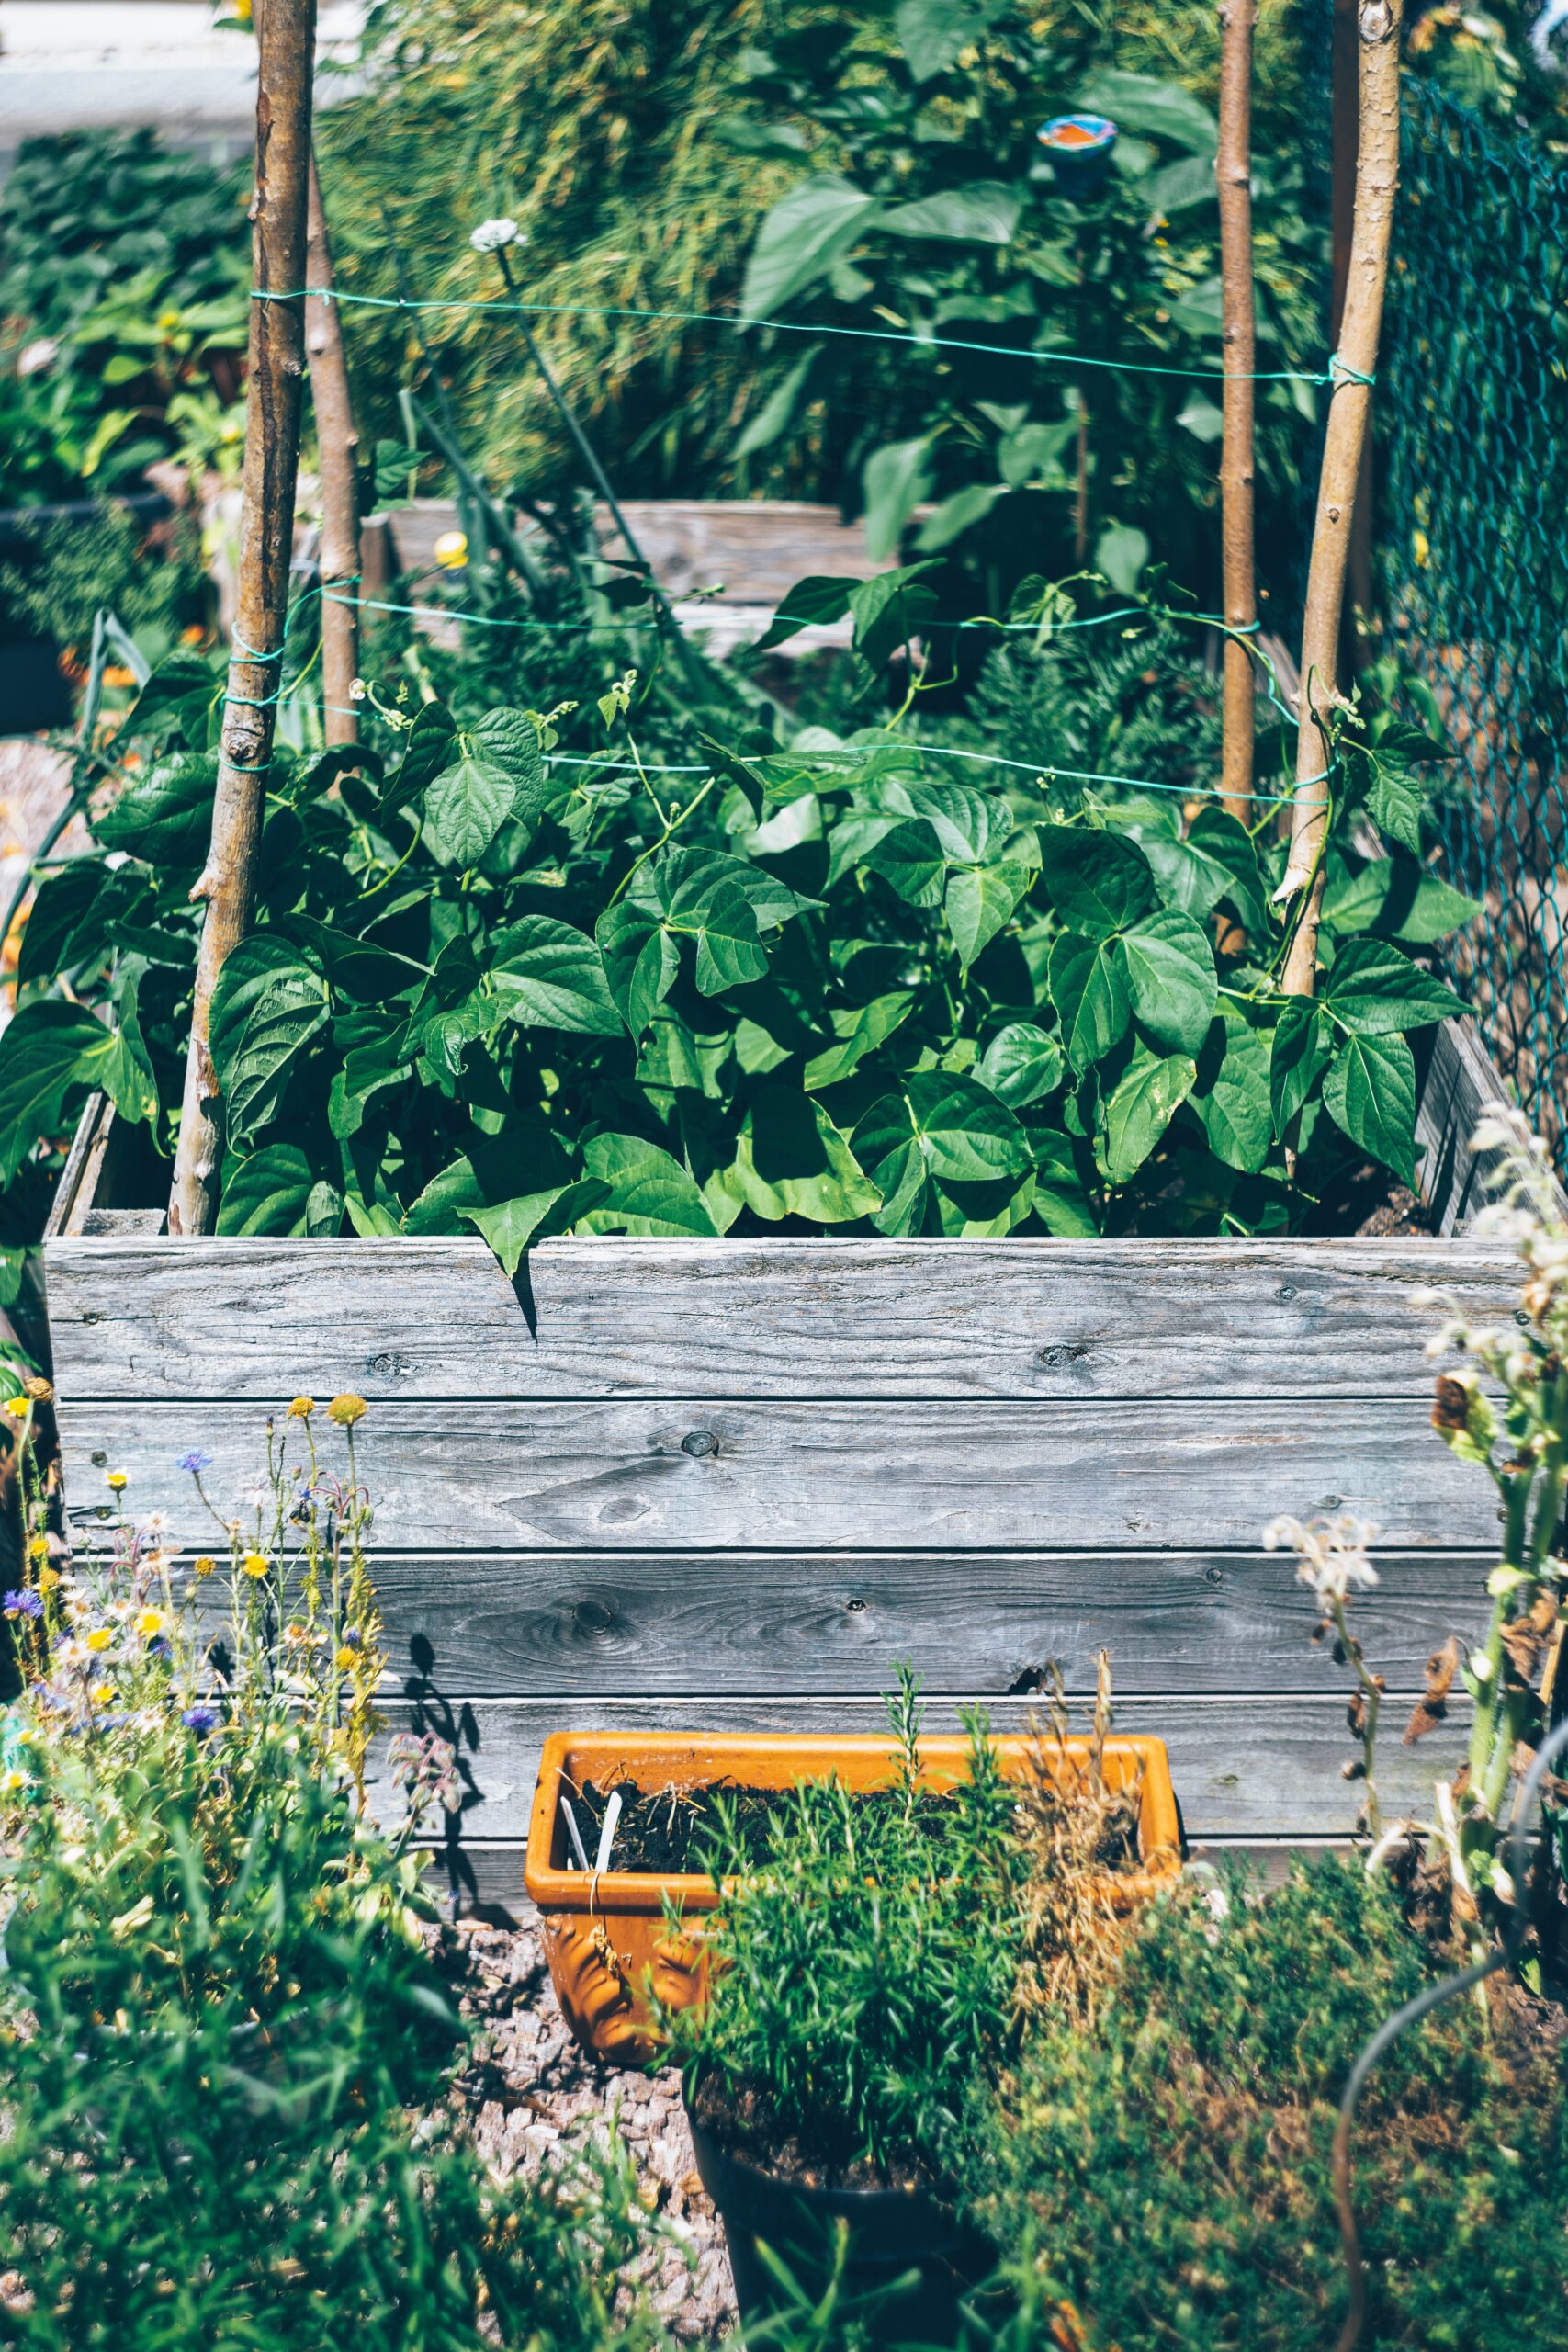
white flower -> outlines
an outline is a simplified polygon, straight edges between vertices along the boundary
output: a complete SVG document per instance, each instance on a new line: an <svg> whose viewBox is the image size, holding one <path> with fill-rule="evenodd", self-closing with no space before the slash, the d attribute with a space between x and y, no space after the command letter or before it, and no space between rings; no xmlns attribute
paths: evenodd
<svg viewBox="0 0 1568 2352"><path fill-rule="evenodd" d="M1333 1519L1318 1518L1306 1524L1286 1516L1275 1520L1263 1531L1262 1544L1269 1550L1287 1548L1296 1552L1298 1580L1312 1589L1323 1607L1343 1603L1351 1589L1374 1587L1380 1579L1366 1553L1376 1531L1348 1513Z"/></svg>
<svg viewBox="0 0 1568 2352"><path fill-rule="evenodd" d="M367 699L367 690L366 683L362 678L357 677L351 683L350 693L351 701L357 704Z"/></svg>
<svg viewBox="0 0 1568 2352"><path fill-rule="evenodd" d="M526 243L529 240L514 220L503 217L483 220L471 233L469 241L472 249L480 254L492 253L509 245Z"/></svg>
<svg viewBox="0 0 1568 2352"><path fill-rule="evenodd" d="M48 337L39 337L28 343L18 352L16 362L16 372L20 377L28 377L48 369L59 356L60 346L57 340Z"/></svg>

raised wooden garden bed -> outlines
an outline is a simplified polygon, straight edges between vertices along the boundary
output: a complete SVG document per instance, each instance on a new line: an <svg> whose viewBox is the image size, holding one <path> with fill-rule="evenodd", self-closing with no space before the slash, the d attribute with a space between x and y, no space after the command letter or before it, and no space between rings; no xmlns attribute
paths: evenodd
<svg viewBox="0 0 1568 2352"><path fill-rule="evenodd" d="M911 1658L932 1696L931 1729L951 1729L963 1699L984 1698L999 1729L1020 1726L1051 1658L1087 1693L1102 1644L1113 1654L1118 1730L1163 1736L1192 1841L1264 1843L1343 1837L1354 1819L1340 1680L1311 1647L1312 1604L1258 1534L1276 1512L1353 1509L1382 1530L1384 1580L1365 1609L1369 1651L1396 1695L1419 1688L1425 1657L1452 1630L1475 1631L1495 1535L1489 1482L1453 1460L1429 1430L1431 1311L1411 1294L1436 1282L1482 1313L1507 1308L1509 1264L1498 1249L1452 1238L1239 1241L556 1240L533 1256L534 1330L480 1240L168 1239L154 1208L114 1207L114 1134L103 1150L85 1134L44 1252L68 1507L78 1519L104 1510L104 1469L125 1467L138 1508L166 1510L187 1547L209 1541L176 1456L198 1442L216 1456L209 1491L236 1498L254 1475L264 1417L298 1391L365 1395L361 1458L377 1500L376 1566L395 1667L389 1714L457 1737L470 1792L454 1867L489 1899L515 1899L541 1745L555 1730L874 1731L895 1660ZM1463 1136L1494 1080L1468 1033L1441 1032L1427 1080L1420 1133L1450 1227L1478 1190ZM1422 1790L1426 1759L1388 1743L1382 1797L1391 1813ZM140 1181L128 1155L118 1199Z"/></svg>

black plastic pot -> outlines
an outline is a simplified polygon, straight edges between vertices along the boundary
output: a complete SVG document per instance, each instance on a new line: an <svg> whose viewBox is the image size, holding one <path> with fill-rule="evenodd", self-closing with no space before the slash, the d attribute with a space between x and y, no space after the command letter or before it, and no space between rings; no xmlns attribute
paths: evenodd
<svg viewBox="0 0 1568 2352"><path fill-rule="evenodd" d="M942 2345L957 2340L959 2299L988 2276L996 2265L994 2249L929 2193L895 2189L813 2188L772 2174L728 2146L695 2113L689 2097L685 2102L698 2174L723 2222L739 2312L743 2324L760 2323L780 2311L785 2301L779 2284L758 2253L759 2240L781 2258L802 2290L815 2298L832 2274L835 2223L847 2221L850 2235L841 2290L854 2298L877 2295L913 2272L916 2283L867 2312L868 2332L873 2341Z"/></svg>

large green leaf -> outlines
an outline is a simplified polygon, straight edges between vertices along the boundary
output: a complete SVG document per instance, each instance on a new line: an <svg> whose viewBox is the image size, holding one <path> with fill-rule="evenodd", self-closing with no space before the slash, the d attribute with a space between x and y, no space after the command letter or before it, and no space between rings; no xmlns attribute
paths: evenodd
<svg viewBox="0 0 1568 2352"><path fill-rule="evenodd" d="M1100 69L1078 96L1077 104L1105 113L1123 130L1169 140L1193 153L1213 157L1217 147L1218 130L1214 116L1180 84L1125 69Z"/></svg>
<svg viewBox="0 0 1568 2352"><path fill-rule="evenodd" d="M143 775L139 775L95 821L95 834L106 849L124 851L155 866L192 867L203 865L209 846L217 768L214 756L183 752L159 761Z"/></svg>
<svg viewBox="0 0 1568 2352"><path fill-rule="evenodd" d="M1173 909L1144 919L1122 934L1119 944L1134 1015L1143 1029L1156 1042L1182 1054L1196 1055L1206 1038L1217 1000L1217 977L1209 936L1192 917Z"/></svg>
<svg viewBox="0 0 1568 2352"><path fill-rule="evenodd" d="M510 1018L525 1027L544 1027L579 1034L620 1036L626 1029L609 988L604 958L595 942L571 925L549 917L533 914L496 933L490 976L498 1000Z"/></svg>
<svg viewBox="0 0 1568 2352"><path fill-rule="evenodd" d="M741 313L750 319L764 319L814 282L856 240L875 210L873 198L837 174L813 175L786 194L762 219L749 260L741 297Z"/></svg>
<svg viewBox="0 0 1568 2352"><path fill-rule="evenodd" d="M1060 1083L1065 1072L1065 1057L1061 1037L1028 1022L1008 1023L991 1041L976 1068L976 1078L1012 1109L1021 1108L1045 1096Z"/></svg>
<svg viewBox="0 0 1568 2352"><path fill-rule="evenodd" d="M903 237L999 245L1009 243L1016 233L1022 200L1017 189L1000 182L980 182L942 190L879 212L874 223L879 232Z"/></svg>
<svg viewBox="0 0 1568 2352"><path fill-rule="evenodd" d="M1460 997L1417 966L1391 942L1364 937L1349 940L1338 950L1324 988L1324 999L1340 1023L1364 1036L1397 1034L1465 1012L1467 1007Z"/></svg>
<svg viewBox="0 0 1568 2352"><path fill-rule="evenodd" d="M1001 12L998 0L899 0L894 17L896 34L916 84L922 84L949 70Z"/></svg>
<svg viewBox="0 0 1568 2352"><path fill-rule="evenodd" d="M1045 886L1064 925L1092 939L1105 939L1152 911L1156 902L1154 877L1146 859L1132 842L1110 831L1061 825L1042 828L1039 838Z"/></svg>
<svg viewBox="0 0 1568 2352"><path fill-rule="evenodd" d="M0 1182L9 1183L39 1138L58 1131L67 1094L77 1082L95 1083L113 1046L109 1031L85 1008L53 999L24 1005L0 1035Z"/></svg>
<svg viewBox="0 0 1568 2352"><path fill-rule="evenodd" d="M1483 913L1482 903L1460 892L1408 858L1372 859L1354 871L1347 867L1329 882L1323 901L1323 919L1326 926L1339 934L1372 933L1414 945L1432 944Z"/></svg>
<svg viewBox="0 0 1568 2352"><path fill-rule="evenodd" d="M640 1038L674 981L679 969L679 949L676 940L665 930L661 915L640 902L624 898L600 914L595 931L612 995L633 1038Z"/></svg>
<svg viewBox="0 0 1568 2352"><path fill-rule="evenodd" d="M1009 485L1005 482L966 484L951 493L922 522L913 542L921 554L934 554L946 548L986 517L998 502L1008 494Z"/></svg>
<svg viewBox="0 0 1568 2352"><path fill-rule="evenodd" d="M1282 1006L1275 1029L1270 1062L1271 1111L1275 1136L1281 1140L1304 1107L1331 1056L1332 1043L1328 1024L1317 1001L1294 996Z"/></svg>
<svg viewBox="0 0 1568 2352"><path fill-rule="evenodd" d="M1188 830L1188 845L1203 857L1224 867L1230 876L1230 886L1224 895L1256 943L1260 944L1269 934L1269 901L1253 840L1243 824L1230 813L1211 804L1200 809Z"/></svg>
<svg viewBox="0 0 1568 2352"><path fill-rule="evenodd" d="M404 743L403 755L398 770L380 797L378 814L385 819L410 803L451 764L457 732L456 721L450 710L438 702L420 706Z"/></svg>
<svg viewBox="0 0 1568 2352"><path fill-rule="evenodd" d="M746 426L730 455L736 461L773 445L792 424L800 398L823 347L819 342L809 344L793 367L775 384Z"/></svg>
<svg viewBox="0 0 1568 2352"><path fill-rule="evenodd" d="M740 889L727 886L705 899L700 921L694 924L697 945L695 984L702 994L710 995L764 978L768 967L767 953L760 942L757 915ZM672 912L669 920L673 927L680 928L678 916Z"/></svg>
<svg viewBox="0 0 1568 2352"><path fill-rule="evenodd" d="M1139 1049L1106 1103L1103 1164L1108 1180L1118 1184L1130 1181L1157 1146L1177 1109L1187 1098L1196 1081L1196 1064L1190 1057L1180 1056L1160 1058Z"/></svg>
<svg viewBox="0 0 1568 2352"><path fill-rule="evenodd" d="M1131 1005L1120 955L1114 941L1094 941L1066 931L1055 943L1049 958L1048 985L1051 1000L1057 1012L1067 1059L1080 1075L1109 1053L1125 1034L1131 1018Z"/></svg>
<svg viewBox="0 0 1568 2352"><path fill-rule="evenodd" d="M525 712L508 707L489 708L476 720L465 726L463 731L484 760L504 770L513 784L511 816L525 822L536 822L546 797L546 770L539 731Z"/></svg>
<svg viewBox="0 0 1568 2352"><path fill-rule="evenodd" d="M907 1017L914 1001L909 991L889 992L863 1006L837 1009L830 1016L836 1042L807 1059L803 1080L808 1092L820 1091L840 1082L855 1070L866 1055L884 1044Z"/></svg>
<svg viewBox="0 0 1568 2352"><path fill-rule="evenodd" d="M904 820L880 838L867 844L859 861L867 869L881 876L906 903L919 908L941 902L945 865L941 844L931 825L924 819Z"/></svg>
<svg viewBox="0 0 1568 2352"><path fill-rule="evenodd" d="M457 1216L474 1226L492 1250L509 1279L514 1278L525 1250L536 1242L569 1230L605 1201L607 1189L602 1180L590 1176L549 1185L535 1193L484 1205L466 1204L457 1209Z"/></svg>
<svg viewBox="0 0 1568 2352"><path fill-rule="evenodd" d="M856 582L848 577L812 575L795 582L775 612L768 629L754 650L759 652L769 650L806 627L830 625L848 615L850 594Z"/></svg>
<svg viewBox="0 0 1568 2352"><path fill-rule="evenodd" d="M943 910L963 967L966 969L1003 929L1029 891L1034 877L1033 868L1005 859L992 865L960 868L950 874Z"/></svg>
<svg viewBox="0 0 1568 2352"><path fill-rule="evenodd" d="M103 934L92 922L94 909L109 876L100 859L85 854L46 876L39 883L23 932L17 973L18 987L67 971L85 955L103 951Z"/></svg>
<svg viewBox="0 0 1568 2352"><path fill-rule="evenodd" d="M886 807L930 822L945 858L963 864L981 864L994 855L1016 831L1012 808L1001 793L988 793L964 785L896 777L883 788Z"/></svg>
<svg viewBox="0 0 1568 2352"><path fill-rule="evenodd" d="M331 1001L323 975L312 957L276 934L260 933L239 942L220 967L211 1003L209 1037L213 1064L226 1108L226 1139L231 1151L243 1153L259 1130L277 1116L288 1083L302 1050L326 1023Z"/></svg>
<svg viewBox="0 0 1568 2352"><path fill-rule="evenodd" d="M1413 1052L1402 1035L1351 1035L1340 1045L1324 1081L1323 1099L1331 1117L1350 1139L1412 1187L1417 1179L1415 1154L1416 1076Z"/></svg>
<svg viewBox="0 0 1568 2352"><path fill-rule="evenodd" d="M899 1238L919 1232L923 1226L930 1188L927 1162L908 1101L901 1092L893 1092L875 1101L852 1131L850 1147L882 1197L873 1212L873 1223L886 1236Z"/></svg>
<svg viewBox="0 0 1568 2352"><path fill-rule="evenodd" d="M917 506L930 495L933 479L930 466L931 441L928 434L877 448L867 459L863 469L864 532L867 552L875 563L896 555L907 520Z"/></svg>
<svg viewBox="0 0 1568 2352"><path fill-rule="evenodd" d="M761 1088L743 1120L733 1164L717 1180L722 1188L761 1218L775 1222L789 1215L829 1225L853 1222L877 1208L880 1193L857 1163L852 1148L819 1105L795 1089L775 1085Z"/></svg>
<svg viewBox="0 0 1568 2352"><path fill-rule="evenodd" d="M923 576L936 567L934 558L859 582L850 590L849 605L854 622L853 643L855 650L874 673L884 670L897 650L915 635L938 608L938 594Z"/></svg>
<svg viewBox="0 0 1568 2352"><path fill-rule="evenodd" d="M1199 1057L1197 1084L1190 1099L1215 1158L1244 1173L1258 1173L1265 1165L1273 1138L1270 1084L1271 1032L1250 1023L1238 1007L1225 1002Z"/></svg>
<svg viewBox="0 0 1568 2352"><path fill-rule="evenodd" d="M304 1149L294 1143L273 1143L245 1156L228 1151L223 1161L217 1230L222 1236L265 1235L300 1237L310 1234L320 1173Z"/></svg>
<svg viewBox="0 0 1568 2352"><path fill-rule="evenodd" d="M641 1136L603 1133L590 1139L583 1148L584 1169L605 1186L604 1198L586 1218L592 1230L654 1237L715 1236L716 1229L692 1175L671 1154Z"/></svg>
<svg viewBox="0 0 1568 2352"><path fill-rule="evenodd" d="M511 813L517 787L511 770L484 753L465 752L429 784L424 796L426 837L435 855L459 870L475 867Z"/></svg>
<svg viewBox="0 0 1568 2352"><path fill-rule="evenodd" d="M1011 1109L979 1080L962 1073L935 1070L913 1074L906 1082L906 1093L915 1128L931 1172L941 1178L974 1182L1022 1173L1032 1163L1028 1138Z"/></svg>

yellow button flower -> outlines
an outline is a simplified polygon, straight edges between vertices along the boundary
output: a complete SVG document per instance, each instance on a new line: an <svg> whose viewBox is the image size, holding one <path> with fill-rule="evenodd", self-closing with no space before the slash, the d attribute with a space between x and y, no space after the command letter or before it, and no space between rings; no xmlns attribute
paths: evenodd
<svg viewBox="0 0 1568 2352"><path fill-rule="evenodd" d="M94 1629L86 1635L86 1648L96 1655L112 1648L114 1636L109 1628L100 1626Z"/></svg>
<svg viewBox="0 0 1568 2352"><path fill-rule="evenodd" d="M265 1555L254 1551L244 1554L241 1564L243 1573L254 1580L259 1580L265 1577L269 1570L269 1562Z"/></svg>
<svg viewBox="0 0 1568 2352"><path fill-rule="evenodd" d="M6 1409L7 1413L17 1419L25 1418L29 1410L29 1399L24 1395L16 1395L7 1400Z"/></svg>
<svg viewBox="0 0 1568 2352"><path fill-rule="evenodd" d="M192 1574L198 1579L204 1579L213 1575L216 1568L216 1561L209 1555L203 1555L197 1556L193 1564Z"/></svg>
<svg viewBox="0 0 1568 2352"><path fill-rule="evenodd" d="M60 1573L51 1566L46 1566L39 1569L37 1580L37 1588L40 1594L46 1595L53 1591L61 1582Z"/></svg>
<svg viewBox="0 0 1568 2352"><path fill-rule="evenodd" d="M350 1428L365 1416L368 1408L365 1400L351 1392L345 1392L333 1397L327 1408L329 1419L344 1428Z"/></svg>
<svg viewBox="0 0 1568 2352"><path fill-rule="evenodd" d="M47 1536L38 1532L29 1538L27 1546L28 1556L34 1562L46 1562L49 1555L49 1547Z"/></svg>
<svg viewBox="0 0 1568 2352"><path fill-rule="evenodd" d="M339 1671L346 1673L352 1671L358 1663L360 1653L345 1645L338 1648L334 1657L334 1663Z"/></svg>
<svg viewBox="0 0 1568 2352"><path fill-rule="evenodd" d="M290 1418L308 1419L315 1408L315 1399L307 1396L299 1396L292 1399L288 1409Z"/></svg>
<svg viewBox="0 0 1568 2352"><path fill-rule="evenodd" d="M140 1612L135 1619L135 1629L140 1635L150 1640L161 1635L164 1629L163 1615L157 1609L148 1608Z"/></svg>
<svg viewBox="0 0 1568 2352"><path fill-rule="evenodd" d="M128 1484L128 1475L122 1470L117 1470L107 1473L106 1484L115 1493L122 1492Z"/></svg>
<svg viewBox="0 0 1568 2352"><path fill-rule="evenodd" d="M113 1686L107 1682L102 1682L93 1687L90 1694L93 1703L99 1706L107 1706L113 1699L115 1695Z"/></svg>

